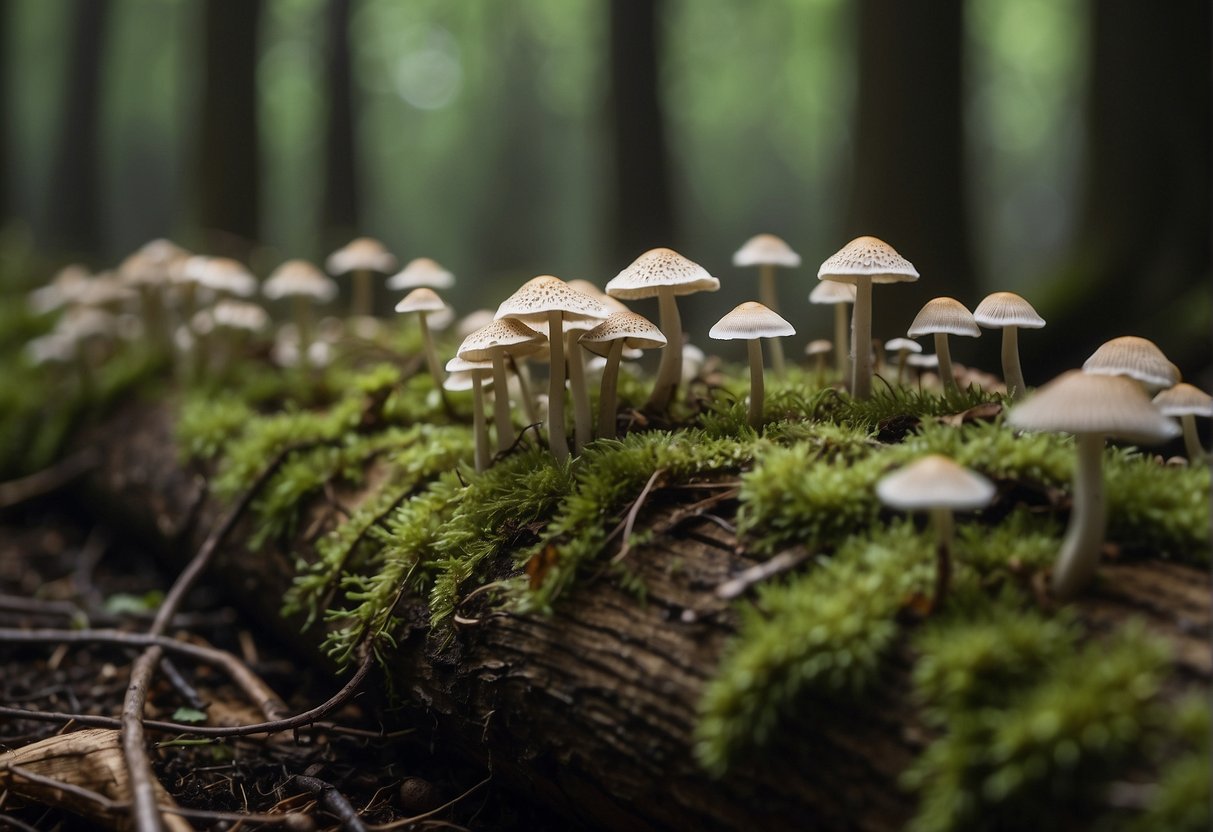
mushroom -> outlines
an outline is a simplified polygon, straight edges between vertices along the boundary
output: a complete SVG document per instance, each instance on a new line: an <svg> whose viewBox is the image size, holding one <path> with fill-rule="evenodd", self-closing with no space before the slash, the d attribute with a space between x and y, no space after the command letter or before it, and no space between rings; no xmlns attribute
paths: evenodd
<svg viewBox="0 0 1213 832"><path fill-rule="evenodd" d="M27 307L34 315L42 315L61 308L67 304L76 301L81 291L90 280L91 274L87 268L80 264L70 264L57 272L49 284L40 287L27 294Z"/></svg>
<svg viewBox="0 0 1213 832"><path fill-rule="evenodd" d="M327 303L333 300L338 292L336 284L313 264L303 259L292 259L284 262L269 275L262 289L264 296L270 300L292 298L292 313L297 332L298 347L302 365L306 365L308 353L312 342L312 305Z"/></svg>
<svg viewBox="0 0 1213 832"><path fill-rule="evenodd" d="M659 325L670 348L663 351L654 387L646 405L650 410L666 412L680 385L682 373L681 349L682 341L682 325L675 297L702 291L717 291L721 283L702 267L669 248L659 247L645 252L606 284L606 293L623 301L657 297L659 305Z"/></svg>
<svg viewBox="0 0 1213 832"><path fill-rule="evenodd" d="M910 338L891 338L884 346L886 350L896 352L898 357L898 362L896 382L899 386L903 383L905 367L911 353L920 354L923 348L915 341Z"/></svg>
<svg viewBox="0 0 1213 832"><path fill-rule="evenodd" d="M853 362L851 392L854 397L861 400L870 398L872 373L870 352L867 347L871 339L872 284L914 281L920 277L918 271L883 240L869 236L863 236L853 240L821 264L817 279L854 283L856 292L853 310L850 344Z"/></svg>
<svg viewBox="0 0 1213 832"><path fill-rule="evenodd" d="M487 360L491 362L495 390L494 409L498 452L504 452L513 445L515 438L509 410L509 396L504 357L508 354L519 355L538 350L544 336L512 317L495 320L467 336L458 349L457 357L474 362ZM416 289L413 294L429 289Z"/></svg>
<svg viewBox="0 0 1213 832"><path fill-rule="evenodd" d="M335 276L353 273L354 289L352 300L351 315L356 318L366 318L372 316L374 303L374 288L371 275L376 272L386 274L394 270L398 264L395 256L379 241L370 237L359 237L329 255L325 263L327 271Z"/></svg>
<svg viewBox="0 0 1213 832"><path fill-rule="evenodd" d="M440 384L442 379L432 334L427 319L429 315L446 309L446 305L434 290L424 287L420 287L413 290L396 304L395 311L400 314L417 313L428 370L435 384Z"/></svg>
<svg viewBox="0 0 1213 832"><path fill-rule="evenodd" d="M386 285L389 290L398 291L425 287L437 290L448 290L455 285L454 275L431 258L421 257L412 260L400 271L387 279Z"/></svg>
<svg viewBox="0 0 1213 832"><path fill-rule="evenodd" d="M1024 430L1074 433L1077 457L1072 490L1073 504L1065 537L1052 577L1053 592L1060 598L1071 597L1086 584L1095 570L1105 535L1106 513L1101 460L1106 436L1142 443L1157 443L1177 435L1180 429L1153 406L1139 385L1124 377L1095 375L1072 369L1050 382L1007 412L1007 425Z"/></svg>
<svg viewBox="0 0 1213 832"><path fill-rule="evenodd" d="M511 317L529 324L546 323L549 336L550 365L548 419L549 442L553 455L559 463L564 461L570 456L564 421L564 383L566 368L564 336L564 321L569 320L604 319L608 314L606 309L597 301L568 287L566 283L555 276L543 275L530 280L500 305L497 311L497 318ZM574 406L585 410L580 417L588 423L590 417L588 401L583 404L576 398Z"/></svg>
<svg viewBox="0 0 1213 832"><path fill-rule="evenodd" d="M123 260L117 269L121 279L139 293L142 308L141 312L144 328L157 345L167 347L171 340L167 317L166 299L170 283L169 278L169 268L176 261L190 257L190 253L167 239L153 239Z"/></svg>
<svg viewBox="0 0 1213 832"><path fill-rule="evenodd" d="M905 511L927 510L935 532L937 565L935 586L931 609L938 609L946 596L951 577L951 548L954 535L953 511L978 509L988 505L995 495L995 486L986 478L940 454L929 454L881 479L876 487L878 497L885 506Z"/></svg>
<svg viewBox="0 0 1213 832"><path fill-rule="evenodd" d="M990 294L979 303L972 316L980 327L1002 330L1001 359L1004 379L1010 398L1015 399L1021 396L1026 390L1019 357L1017 332L1019 328L1044 328L1045 322L1027 300L1017 294L1003 291Z"/></svg>
<svg viewBox="0 0 1213 832"><path fill-rule="evenodd" d="M751 386L748 419L749 425L757 430L762 426L764 397L763 362L760 339L794 335L795 331L791 324L761 303L750 301L739 305L720 319L709 331L710 338L720 340L747 339Z"/></svg>
<svg viewBox="0 0 1213 832"><path fill-rule="evenodd" d="M936 353L939 363L939 372L946 396L959 393L953 373L948 338L949 334L980 337L980 330L968 309L958 301L949 297L934 298L923 306L914 319L906 333L912 338L928 334L934 335Z"/></svg>
<svg viewBox="0 0 1213 832"><path fill-rule="evenodd" d="M1164 415L1179 418L1181 422L1186 452L1190 462L1195 463L1204 459L1208 456L1201 445L1196 429L1195 416L1213 418L1213 397L1193 385L1186 383L1179 383L1159 393L1154 397L1153 402Z"/></svg>
<svg viewBox="0 0 1213 832"><path fill-rule="evenodd" d="M598 437L612 439L616 437L616 418L617 384L620 362L625 348L642 350L665 347L668 341L658 328L641 315L625 310L614 313L593 328L581 335L580 342L585 348L606 358L600 389Z"/></svg>
<svg viewBox="0 0 1213 832"><path fill-rule="evenodd" d="M491 383L492 361L470 361L456 356L448 361L445 366L447 372L453 374L466 373L470 375L472 381L473 401L474 466L477 473L484 471L488 466L489 448L487 428L484 411L484 396L483 389L486 384Z"/></svg>
<svg viewBox="0 0 1213 832"><path fill-rule="evenodd" d="M825 356L833 350L833 346L829 340L825 339L815 339L807 344L805 350L805 355L815 359L814 366L814 370L817 377L818 383L823 383L825 375Z"/></svg>
<svg viewBox="0 0 1213 832"><path fill-rule="evenodd" d="M836 370L843 385L849 385L851 373L849 354L849 345L850 317L847 305L854 303L856 292L855 284L829 280L824 280L819 283L808 296L810 303L832 305L834 309L834 345Z"/></svg>
<svg viewBox="0 0 1213 832"><path fill-rule="evenodd" d="M1180 381L1179 371L1154 342L1137 336L1122 336L1103 343L1084 363L1082 369L1085 373L1101 375L1121 375L1136 379L1149 393L1171 387Z"/></svg>
<svg viewBox="0 0 1213 832"><path fill-rule="evenodd" d="M763 233L751 237L733 256L733 265L740 267L759 266L759 300L772 311L779 313L775 275L775 268L780 267L795 268L801 266L801 257L784 240L773 234ZM776 337L770 343L772 369L779 378L784 374L785 362L781 341Z"/></svg>
<svg viewBox="0 0 1213 832"><path fill-rule="evenodd" d="M218 302L210 312L214 332L225 330L230 334L220 357L220 367L222 372L229 372L235 367L241 352L245 347L250 336L263 330L269 322L269 317L265 310L257 304L241 300L223 299Z"/></svg>

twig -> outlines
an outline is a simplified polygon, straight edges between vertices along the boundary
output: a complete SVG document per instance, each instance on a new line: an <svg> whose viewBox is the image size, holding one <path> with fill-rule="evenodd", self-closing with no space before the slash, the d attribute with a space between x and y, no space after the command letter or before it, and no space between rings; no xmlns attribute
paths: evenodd
<svg viewBox="0 0 1213 832"><path fill-rule="evenodd" d="M205 710L206 703L196 689L184 676L173 661L167 656L162 656L159 665L161 670L174 689L185 701L188 706L199 711Z"/></svg>
<svg viewBox="0 0 1213 832"><path fill-rule="evenodd" d="M536 437L536 442L541 445L540 430L543 424L542 422L535 422L525 426L519 431L512 444L506 449L495 454L492 459L492 463L494 464L514 454L522 443L528 430L534 430Z"/></svg>
<svg viewBox="0 0 1213 832"><path fill-rule="evenodd" d="M805 549L792 549L781 552L770 559L745 570L733 578L717 586L715 593L718 598L725 600L732 600L743 594L753 585L781 573L797 567L812 556L812 551Z"/></svg>
<svg viewBox="0 0 1213 832"><path fill-rule="evenodd" d="M10 508L38 497L57 491L97 467L101 461L100 454L95 448L88 448L64 459L49 467L22 478L0 483L0 509Z"/></svg>
<svg viewBox="0 0 1213 832"><path fill-rule="evenodd" d="M659 467L652 474L630 508L622 527L622 541L620 551L610 560L612 564L620 562L630 551L632 531L639 512L660 476L666 471Z"/></svg>
<svg viewBox="0 0 1213 832"><path fill-rule="evenodd" d="M333 785L314 777L306 775L296 775L292 779L307 791L316 796L321 806L340 821L343 828L351 832L367 832L367 827L359 817L357 812L346 797Z"/></svg>
<svg viewBox="0 0 1213 832"><path fill-rule="evenodd" d="M17 830L20 832L39 832L36 828L25 823L13 817L6 815L0 815L0 829L5 829L9 828Z"/></svg>

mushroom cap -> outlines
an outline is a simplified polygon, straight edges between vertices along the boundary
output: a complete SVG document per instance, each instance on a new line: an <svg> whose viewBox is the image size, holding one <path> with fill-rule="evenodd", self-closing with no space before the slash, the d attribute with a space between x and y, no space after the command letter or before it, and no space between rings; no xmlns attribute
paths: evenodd
<svg viewBox="0 0 1213 832"><path fill-rule="evenodd" d="M720 286L719 280L711 275L701 266L669 248L661 247L647 250L606 284L606 293L623 301L655 297L664 289L669 289L675 295L682 295L705 291L717 291Z"/></svg>
<svg viewBox="0 0 1213 832"><path fill-rule="evenodd" d="M483 308L472 311L456 322L454 330L455 334L461 339L495 319L495 314L494 310Z"/></svg>
<svg viewBox="0 0 1213 832"><path fill-rule="evenodd" d="M761 233L752 237L739 249L733 254L733 265L741 267L760 265L772 265L786 267L797 267L801 265L801 257L780 237L767 233Z"/></svg>
<svg viewBox="0 0 1213 832"><path fill-rule="evenodd" d="M818 280L831 280L855 283L859 278L868 277L875 283L884 283L914 281L920 277L918 271L891 246L878 238L870 236L861 236L849 242L841 249L822 263L818 273Z"/></svg>
<svg viewBox="0 0 1213 832"><path fill-rule="evenodd" d="M769 338L795 335L795 330L789 322L763 304L753 301L748 301L739 305L720 319L709 331L709 337L719 340Z"/></svg>
<svg viewBox="0 0 1213 832"><path fill-rule="evenodd" d="M504 318L495 320L468 335L463 341L457 351L457 357L473 362L493 359L494 354L509 353L517 355L529 354L538 350L544 341L543 336L520 321L510 318Z"/></svg>
<svg viewBox="0 0 1213 832"><path fill-rule="evenodd" d="M988 505L992 500L996 491L994 484L986 478L940 454L928 454L882 478L876 485L877 494L882 503L895 509L912 510L943 508L962 510L979 508Z"/></svg>
<svg viewBox="0 0 1213 832"><path fill-rule="evenodd" d="M1147 339L1135 336L1123 336L1104 342L1084 363L1082 369L1085 373L1101 375L1121 375L1133 378L1152 388L1169 388L1180 381L1178 369L1169 360L1157 345Z"/></svg>
<svg viewBox="0 0 1213 832"><path fill-rule="evenodd" d="M566 321L600 320L608 317L608 310L597 300L571 288L562 279L549 275L542 275L531 279L499 305L496 318L512 317L527 323L544 321L549 311L560 311Z"/></svg>
<svg viewBox="0 0 1213 832"><path fill-rule="evenodd" d="M442 387L446 390L452 392L461 392L468 391L473 389L473 376L471 372L467 371L454 371L449 373L442 383ZM480 372L482 387L487 387L492 385L493 380L491 374L487 375Z"/></svg>
<svg viewBox="0 0 1213 832"><path fill-rule="evenodd" d="M267 299L276 300L288 297L305 296L322 303L329 302L335 298L338 290L336 283L310 262L302 259L290 259L281 264L270 274L262 288L263 293Z"/></svg>
<svg viewBox="0 0 1213 832"><path fill-rule="evenodd" d="M581 336L579 340L585 348L598 355L607 355L611 342L622 339L625 348L640 349L650 349L664 347L667 343L667 339L655 325L646 318L633 312L627 310L614 313Z"/></svg>
<svg viewBox="0 0 1213 832"><path fill-rule="evenodd" d="M231 258L219 257L196 256L190 258L184 270L192 276L197 284L215 291L241 297L251 297L257 293L257 280L250 270L243 264Z"/></svg>
<svg viewBox="0 0 1213 832"><path fill-rule="evenodd" d="M30 292L27 296L27 307L36 314L41 314L55 310L70 302L75 301L92 276L89 270L81 264L71 264L58 271L49 283Z"/></svg>
<svg viewBox="0 0 1213 832"><path fill-rule="evenodd" d="M854 303L856 294L856 288L854 284L835 280L822 280L810 293L808 298L811 303L818 304L825 304Z"/></svg>
<svg viewBox="0 0 1213 832"><path fill-rule="evenodd" d="M627 306L617 299L606 294L604 290L588 280L582 279L567 280L567 285L573 289L597 300L611 313L628 310Z"/></svg>
<svg viewBox="0 0 1213 832"><path fill-rule="evenodd" d="M482 375L491 375L493 368L493 364L491 360L473 361L460 357L458 355L448 360L444 368L448 373L473 372L478 372Z"/></svg>
<svg viewBox="0 0 1213 832"><path fill-rule="evenodd" d="M1164 415L1173 416L1193 415L1213 418L1213 397L1193 385L1181 382L1157 394L1153 399L1153 403Z"/></svg>
<svg viewBox="0 0 1213 832"><path fill-rule="evenodd" d="M412 260L399 272L388 278L386 282L387 288L393 290L403 290L424 287L443 290L452 288L455 283L454 275L431 258L425 257L419 257Z"/></svg>
<svg viewBox="0 0 1213 832"><path fill-rule="evenodd" d="M906 351L910 353L923 353L923 347L915 341L908 338L897 337L889 340L885 342L884 347L887 351L896 352Z"/></svg>
<svg viewBox="0 0 1213 832"><path fill-rule="evenodd" d="M395 269L397 265L396 257L379 241L370 237L358 237L329 255L325 263L326 269L330 274L339 275L362 270L387 273Z"/></svg>
<svg viewBox="0 0 1213 832"><path fill-rule="evenodd" d="M118 319L116 315L102 309L83 306L75 306L69 308L56 322L53 333L74 343L91 338L113 335L117 329Z"/></svg>
<svg viewBox="0 0 1213 832"><path fill-rule="evenodd" d="M1010 326L1035 329L1045 327L1045 321L1036 311L1028 301L1016 293L1002 291L990 294L981 301L973 313L976 323L984 328L999 329Z"/></svg>
<svg viewBox="0 0 1213 832"><path fill-rule="evenodd" d="M218 302L212 310L212 315L214 326L253 332L262 330L269 322L269 317L265 310L259 305L245 301L225 299Z"/></svg>
<svg viewBox="0 0 1213 832"><path fill-rule="evenodd" d="M166 238L157 238L146 243L123 260L117 270L122 279L132 285L153 285L165 282L168 278L169 267L175 261L189 257L191 253Z"/></svg>
<svg viewBox="0 0 1213 832"><path fill-rule="evenodd" d="M833 348L832 342L826 339L817 339L809 342L805 348L805 355L812 356L825 354L831 352Z"/></svg>
<svg viewBox="0 0 1213 832"><path fill-rule="evenodd" d="M939 363L938 355L934 353L923 353L919 354L911 353L907 358L907 365L923 369L930 369L937 368Z"/></svg>
<svg viewBox="0 0 1213 832"><path fill-rule="evenodd" d="M941 333L974 337L979 337L981 332L969 310L955 298L941 297L928 301L917 314L907 331L907 335L912 338L928 334Z"/></svg>
<svg viewBox="0 0 1213 832"><path fill-rule="evenodd" d="M1179 427L1155 407L1138 384L1123 376L1095 375L1071 369L1038 389L1022 403L1013 407L1007 414L1007 424L1017 429L1085 434L1096 434L1147 444L1160 442L1179 434Z"/></svg>
<svg viewBox="0 0 1213 832"><path fill-rule="evenodd" d="M436 292L427 287L418 287L410 292L396 304L395 311L399 313L424 312L436 312L446 309L446 305Z"/></svg>

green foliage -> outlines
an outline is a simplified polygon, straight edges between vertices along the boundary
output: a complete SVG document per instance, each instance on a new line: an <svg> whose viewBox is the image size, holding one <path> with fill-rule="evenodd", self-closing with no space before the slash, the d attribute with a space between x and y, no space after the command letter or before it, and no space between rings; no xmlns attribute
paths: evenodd
<svg viewBox="0 0 1213 832"><path fill-rule="evenodd" d="M1162 719L1162 728L1176 744L1177 748L1167 748L1168 760L1163 767L1156 787L1143 813L1127 826L1133 832L1152 832L1157 829L1172 832L1205 832L1213 825L1211 785L1213 781L1211 734L1213 727L1207 695L1192 695L1167 712Z"/></svg>
<svg viewBox="0 0 1213 832"><path fill-rule="evenodd" d="M933 575L933 545L907 523L897 523L870 539L850 538L831 559L818 559L809 573L782 584L763 586L755 603L744 607L741 628L702 698L694 752L704 768L720 776L741 752L765 744L776 732L786 713L814 706L805 694L833 695L861 693L872 681L881 659L898 632L894 617L908 596L929 586Z"/></svg>
<svg viewBox="0 0 1213 832"><path fill-rule="evenodd" d="M1210 560L1210 468L1206 465L1176 467L1160 465L1151 458L1116 448L1106 456L1105 477L1108 511L1108 539L1146 546L1152 553L1206 566Z"/></svg>

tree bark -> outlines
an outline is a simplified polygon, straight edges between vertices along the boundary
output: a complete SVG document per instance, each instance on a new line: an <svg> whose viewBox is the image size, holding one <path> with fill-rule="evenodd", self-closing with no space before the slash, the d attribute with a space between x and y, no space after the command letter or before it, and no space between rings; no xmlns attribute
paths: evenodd
<svg viewBox="0 0 1213 832"><path fill-rule="evenodd" d="M909 682L910 649L903 643L884 665L880 683L868 696L831 700L804 698L800 717L772 744L717 781L703 773L691 756L697 702L738 622L736 608L712 590L756 562L739 549L735 536L703 518L684 516L655 494L641 519L657 531L653 544L636 549L629 560L648 590L644 602L606 577L582 580L564 596L551 617L478 610L470 603L460 614L481 621L432 638L425 598L405 597L394 613L411 624L391 658L394 688L407 700L400 718L435 730L435 746L492 764L494 775L579 823L604 829L801 829L898 830L913 812L913 797L899 786L898 777L931 738L913 704ZM168 409L143 407L124 414L94 439L105 461L91 482L91 506L108 519L128 518L167 549L187 557L226 509L205 495L199 476L177 465ZM1184 676L1208 684L1210 605L1206 577L1201 571L1163 561L1104 566L1099 592L1077 606L1096 629L1109 628L1135 614L1173 643ZM213 573L267 627L315 658L321 634L280 618L265 598L279 598L289 583L295 558L311 550L302 536L284 548L249 557L244 544L253 527L246 517L220 551ZM343 505L357 504L358 494L340 494Z"/></svg>
<svg viewBox="0 0 1213 832"><path fill-rule="evenodd" d="M327 12L328 53L326 57L329 104L326 125L326 150L324 195L322 204L324 233L327 239L326 252L344 244L358 232L358 203L357 158L354 128L353 89L349 38L350 20L350 0L329 0Z"/></svg>

